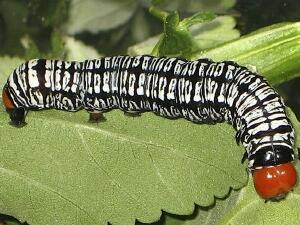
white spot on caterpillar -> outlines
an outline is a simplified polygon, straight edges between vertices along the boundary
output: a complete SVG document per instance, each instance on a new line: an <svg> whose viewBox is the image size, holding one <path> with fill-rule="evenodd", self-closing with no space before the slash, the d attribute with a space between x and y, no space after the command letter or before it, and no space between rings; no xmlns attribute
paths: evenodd
<svg viewBox="0 0 300 225"><path fill-rule="evenodd" d="M164 63L166 60L166 58L161 58L157 64L155 69L157 72L161 71L162 67L163 67Z"/></svg>
<svg viewBox="0 0 300 225"><path fill-rule="evenodd" d="M175 75L179 75L182 69L182 67L185 63L185 61L179 60L177 60L174 70L174 73Z"/></svg>
<svg viewBox="0 0 300 225"><path fill-rule="evenodd" d="M135 85L136 77L135 79L135 74L130 74L129 77L129 87L128 94L132 96L134 96Z"/></svg>
<svg viewBox="0 0 300 225"><path fill-rule="evenodd" d="M95 59L95 69L99 69L101 66L101 59L97 59L96 61Z"/></svg>
<svg viewBox="0 0 300 225"><path fill-rule="evenodd" d="M205 67L207 66L207 63L201 63L199 67L199 69L198 73L200 77L204 77L205 73L205 69L206 71Z"/></svg>
<svg viewBox="0 0 300 225"><path fill-rule="evenodd" d="M71 62L66 61L64 62L65 66L65 69L67 69L71 67Z"/></svg>
<svg viewBox="0 0 300 225"><path fill-rule="evenodd" d="M106 93L110 93L109 80L110 80L109 77L110 79L110 74L109 72L105 72L103 76L103 91Z"/></svg>
<svg viewBox="0 0 300 225"><path fill-rule="evenodd" d="M164 72L167 72L171 70L173 63L176 59L177 58L169 58L166 64L163 69Z"/></svg>
<svg viewBox="0 0 300 225"><path fill-rule="evenodd" d="M101 83L101 78L100 74L94 74L94 90L96 94L99 94L101 89L101 85L100 87Z"/></svg>
<svg viewBox="0 0 300 225"><path fill-rule="evenodd" d="M39 83L37 75L37 71L34 69L31 68L37 65L37 60L30 60L28 63L28 76L29 86L33 88L38 87L39 85Z"/></svg>
<svg viewBox="0 0 300 225"><path fill-rule="evenodd" d="M79 82L80 79L79 78L80 74L77 72L76 71L73 75L73 79L72 83L73 83L71 87L71 91L75 93L76 91L77 93L77 89Z"/></svg>
<svg viewBox="0 0 300 225"><path fill-rule="evenodd" d="M86 89L89 94L93 94L93 91L92 78L93 73L92 72L88 72L87 74Z"/></svg>
<svg viewBox="0 0 300 225"><path fill-rule="evenodd" d="M61 86L60 82L61 76L60 75L61 71L60 70L56 70L55 75L55 89L56 91L60 91L61 90Z"/></svg>
<svg viewBox="0 0 300 225"><path fill-rule="evenodd" d="M196 102L199 102L201 99L202 94L201 93L202 81L198 81L195 85L195 92L193 100Z"/></svg>
<svg viewBox="0 0 300 225"><path fill-rule="evenodd" d="M62 62L63 61L59 60L56 62L56 66L61 69L62 67Z"/></svg>
<svg viewBox="0 0 300 225"><path fill-rule="evenodd" d="M194 75L195 72L197 67L198 61L193 61L191 64L190 69L189 67L188 75L190 76Z"/></svg>
<svg viewBox="0 0 300 225"><path fill-rule="evenodd" d="M186 80L185 83L185 92L184 94L186 103L189 103L191 99L192 83L188 80Z"/></svg>
<svg viewBox="0 0 300 225"><path fill-rule="evenodd" d="M69 72L67 71L65 71L64 74L62 84L62 90L66 91L67 92L69 91L70 87L68 85L70 81L70 79L71 77Z"/></svg>
<svg viewBox="0 0 300 225"><path fill-rule="evenodd" d="M153 76L152 83L152 88L151 95L152 93L152 98L157 98L157 92L156 88L158 87L157 82L158 84L158 74L154 74Z"/></svg>
<svg viewBox="0 0 300 225"><path fill-rule="evenodd" d="M126 69L125 71L121 72L122 76L122 88L123 86L122 90L121 95L122 93L126 95L127 93L126 84L128 73Z"/></svg>
<svg viewBox="0 0 300 225"><path fill-rule="evenodd" d="M167 80L166 77L160 77L159 82L159 92L158 96L160 100L161 98L162 102L164 100L165 92L165 88L167 84Z"/></svg>
<svg viewBox="0 0 300 225"><path fill-rule="evenodd" d="M148 65L149 63L150 57L146 56L144 56L142 66L142 70L147 70L148 69Z"/></svg>
<svg viewBox="0 0 300 225"><path fill-rule="evenodd" d="M105 69L109 69L110 67L110 57L105 57L105 60L104 65Z"/></svg>
<svg viewBox="0 0 300 225"><path fill-rule="evenodd" d="M236 67L231 65L227 65L227 70L225 76L226 79L231 80L233 78L234 74L233 73Z"/></svg>
<svg viewBox="0 0 300 225"><path fill-rule="evenodd" d="M139 66L140 62L140 60L141 56L138 56L134 57L134 59L132 65L134 67L135 67Z"/></svg>
<svg viewBox="0 0 300 225"><path fill-rule="evenodd" d="M149 97L150 97L150 85L152 80L153 74L148 74L146 86L146 96Z"/></svg>
<svg viewBox="0 0 300 225"><path fill-rule="evenodd" d="M144 95L144 91L145 79L145 74L143 73L141 73L139 77L137 92L137 95L142 95L140 96Z"/></svg>
<svg viewBox="0 0 300 225"><path fill-rule="evenodd" d="M171 79L168 90L167 97L168 100L172 100L175 99L175 92L177 80L178 79L175 78Z"/></svg>

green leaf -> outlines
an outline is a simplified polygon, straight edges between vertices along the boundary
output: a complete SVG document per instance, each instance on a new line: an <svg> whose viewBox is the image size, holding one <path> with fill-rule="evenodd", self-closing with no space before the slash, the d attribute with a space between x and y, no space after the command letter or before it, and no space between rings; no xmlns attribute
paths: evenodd
<svg viewBox="0 0 300 225"><path fill-rule="evenodd" d="M66 60L77 60L77 61L89 59L93 59L100 58L101 56L97 51L97 50L92 47L87 45L80 41L73 38L74 37L64 36L63 39L65 43L66 56Z"/></svg>
<svg viewBox="0 0 300 225"><path fill-rule="evenodd" d="M193 55L192 59L203 58L210 58L216 61L228 60L232 60L242 65L254 65L257 71L262 74L273 84L278 84L291 79L299 75L300 67L299 61L300 59L300 47L299 43L300 39L300 22L293 23L283 23L270 26L244 36L239 39L209 50Z"/></svg>
<svg viewBox="0 0 300 225"><path fill-rule="evenodd" d="M159 41L154 48L151 54L158 56L163 56L167 55L172 56L183 56L187 57L192 52L198 49L198 47L195 41L189 31L187 27L183 27L179 26L179 16L177 12L173 12L168 15L164 20L164 32L161 36Z"/></svg>
<svg viewBox="0 0 300 225"><path fill-rule="evenodd" d="M220 16L210 22L202 24L193 25L190 29L192 35L194 40L199 48L204 49L215 47L215 46L230 40L235 39L239 37L239 32L234 28L236 24L234 18L229 16ZM128 49L128 54L132 55L150 54L153 48L158 41L160 37L156 36L150 38L143 42L133 46Z"/></svg>
<svg viewBox="0 0 300 225"><path fill-rule="evenodd" d="M197 207L196 210L193 215L188 217L189 218L179 218L175 216L169 216L171 215L166 216L164 225L198 225L202 224L209 225L216 225L224 216L229 211L233 208L238 200L240 193L240 192L231 190L230 196L229 196L225 199L219 200L221 199L217 199L214 205L210 207Z"/></svg>
<svg viewBox="0 0 300 225"><path fill-rule="evenodd" d="M88 0L84 1L76 0L72 0L71 3L68 22L65 24L65 28L68 34L75 34L86 31L96 34L100 31L104 31L110 29L115 28L123 24L130 19L135 11L138 3L134 0L113 0L115 1L107 0Z"/></svg>
<svg viewBox="0 0 300 225"><path fill-rule="evenodd" d="M107 122L96 124L87 123L87 113L83 111L76 113L72 113L53 110L37 112L30 112L27 118L28 125L20 130L8 125L8 117L2 106L0 117L0 140L2 144L0 156L0 170L1 184L0 197L1 201L0 208L1 212L15 217L32 225L39 224L53 224L53 217L61 224L83 223L92 224L103 224L108 221L115 225L120 224L133 224L136 218L142 222L153 222L159 218L162 210L176 214L190 214L194 209L194 204L205 206L211 205L214 201L214 196L223 197L227 195L230 187L241 188L247 182L247 174L245 168L240 162L244 149L235 145L233 128L227 124L209 125L197 125L184 120L174 121L155 116L151 113L144 113L141 118L127 118L118 110L106 114ZM225 165L224 158L230 158ZM0 73L6 78L8 73ZM0 68L7 66L1 63ZM9 64L16 64L15 60Z"/></svg>
<svg viewBox="0 0 300 225"><path fill-rule="evenodd" d="M179 0L173 0L171 1L167 0L163 0L161 1L152 1L152 4L158 7L168 11L173 11L178 10L181 12L190 13L194 13L200 11L209 11L218 13L223 14L234 6L236 2L235 0L199 0L195 1ZM145 3L148 0L144 0Z"/></svg>
<svg viewBox="0 0 300 225"><path fill-rule="evenodd" d="M179 16L177 12L173 12L168 14L154 7L150 8L150 12L154 15L158 17L163 21L164 27L164 31L160 38L160 39L153 49L151 55L162 56L182 56L188 59L191 54L199 49L197 43L192 35L189 31L188 28L192 25L199 23L210 21L215 18L214 14L206 12L199 12L190 17L180 21Z"/></svg>
<svg viewBox="0 0 300 225"><path fill-rule="evenodd" d="M248 186L242 190L240 195L239 200L233 209L226 214L216 225L258 225L262 224L267 225L282 225L299 224L300 216L300 198L299 200L300 189L298 186L294 192L290 193L287 198L283 201L277 202L268 202L266 203L256 198L256 193L253 187L253 183L249 182Z"/></svg>
<svg viewBox="0 0 300 225"><path fill-rule="evenodd" d="M210 12L198 12L196 13L190 17L183 19L180 23L181 26L185 27L189 27L196 24L206 22L211 21L216 18L215 14L214 14Z"/></svg>
<svg viewBox="0 0 300 225"><path fill-rule="evenodd" d="M236 23L235 19L231 16L220 16L218 17L212 21L207 23L195 25L190 28L190 30L196 41L199 47L199 48L203 50L212 48L224 43L230 41L234 40L240 37L240 33L239 32L235 27L236 27Z"/></svg>

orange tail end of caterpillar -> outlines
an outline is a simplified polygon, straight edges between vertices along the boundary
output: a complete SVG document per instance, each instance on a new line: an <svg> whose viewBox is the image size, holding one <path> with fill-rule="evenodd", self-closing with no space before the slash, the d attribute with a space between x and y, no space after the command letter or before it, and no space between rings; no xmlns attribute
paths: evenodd
<svg viewBox="0 0 300 225"><path fill-rule="evenodd" d="M7 112L9 113L11 121L10 124L13 126L18 127L22 127L25 125L26 125L25 119L26 111L24 108L17 108L13 102L8 91L7 87L6 86L3 88L2 95L2 100Z"/></svg>

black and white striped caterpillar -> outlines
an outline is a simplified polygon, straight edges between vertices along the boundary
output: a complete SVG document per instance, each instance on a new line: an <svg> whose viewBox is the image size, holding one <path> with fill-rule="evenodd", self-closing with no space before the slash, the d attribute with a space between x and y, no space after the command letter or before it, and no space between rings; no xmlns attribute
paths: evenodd
<svg viewBox="0 0 300 225"><path fill-rule="evenodd" d="M35 59L24 63L12 72L3 90L3 102L10 116L12 125L21 126L25 124L25 116L28 110L34 110L54 108L70 111L76 111L82 108L86 109L95 120L101 113L117 108L129 113L136 113L151 111L161 116L169 118L177 118L182 117L197 123L213 123L226 121L232 124L237 131L235 139L247 149L245 154L249 162L248 166L254 176L254 182L257 192L262 198L269 199L281 198L295 186L297 180L297 176L293 163L294 131L290 121L287 117L282 99L273 88L271 88L263 77L231 61L215 62L208 59L200 59L191 61L175 58L144 56L120 56L108 57L80 62L72 62L56 60Z"/></svg>

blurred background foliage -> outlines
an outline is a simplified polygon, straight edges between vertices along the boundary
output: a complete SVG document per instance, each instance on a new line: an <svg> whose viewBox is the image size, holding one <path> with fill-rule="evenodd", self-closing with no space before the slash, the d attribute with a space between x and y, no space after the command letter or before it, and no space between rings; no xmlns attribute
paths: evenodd
<svg viewBox="0 0 300 225"><path fill-rule="evenodd" d="M94 57L99 54L106 55L127 54L129 47L162 33L162 22L149 13L150 4L167 11L177 10L181 18L188 17L199 11L210 11L220 15L229 15L236 19L236 27L243 35L262 27L272 24L285 21L300 21L300 2L293 0L259 0L255 1L239 0L155 0L151 1L147 0L55 0L49 1L37 0L0 0L0 56L17 56L24 59L35 58L54 58L67 59L67 51L76 51L77 47L73 44L76 40L92 47L87 55L82 57ZM281 85L278 89L300 119L300 93L299 89L300 79L298 78ZM205 33L204 29L195 32Z"/></svg>
<svg viewBox="0 0 300 225"><path fill-rule="evenodd" d="M35 0L21 1L23 0L0 0L0 55L9 55L28 56L28 50L32 55L35 50L38 58L41 54L48 54L54 57L63 57L63 48L59 49L59 36L69 35L86 43L93 46L102 54L124 54L130 45L143 41L147 38L153 36L162 32L162 26L159 20L149 13L149 8L151 1L147 0L53 0L49 1ZM254 2L245 0L176 0L172 1L164 0L160 0L151 2L162 10L171 11L177 10L182 18L187 17L199 11L210 11L220 15L231 15L235 17L237 21L237 27L242 34L246 34L261 27L284 21L295 21L299 20L299 15L300 5L298 1L290 0L285 1L279 0L270 1L266 0L259 0Z"/></svg>

